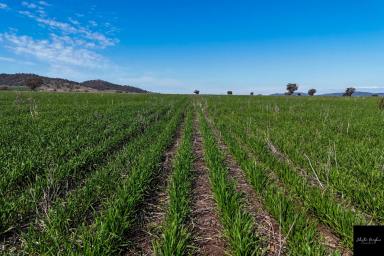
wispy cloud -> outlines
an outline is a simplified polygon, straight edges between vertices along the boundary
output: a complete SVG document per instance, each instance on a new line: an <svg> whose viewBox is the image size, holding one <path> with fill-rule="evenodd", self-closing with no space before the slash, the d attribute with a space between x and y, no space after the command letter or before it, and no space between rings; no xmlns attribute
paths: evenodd
<svg viewBox="0 0 384 256"><path fill-rule="evenodd" d="M0 33L0 45L14 54L9 57L0 56L0 62L17 63L27 65L33 65L34 63L25 60L35 60L40 65L47 65L46 71L46 75L62 77L79 81L97 78L109 80L116 83L137 85L148 88L156 88L156 86L163 86L171 91L182 83L173 79L146 73L142 74L131 74L127 68L113 63L107 58L103 54L106 48L114 46L118 43L118 39L113 35L119 30L113 25L111 20L97 20L98 15L92 16L92 20L81 14L75 14L71 17L54 17L49 14L50 3L43 1L34 1L30 0L21 2L19 9L12 9L17 13L33 21L45 31L45 37L41 37L41 32L38 38L19 28L10 29L6 32ZM96 7L92 7L92 13Z"/></svg>
<svg viewBox="0 0 384 256"><path fill-rule="evenodd" d="M39 1L38 3L42 6L50 6L50 4L45 1Z"/></svg>
<svg viewBox="0 0 384 256"><path fill-rule="evenodd" d="M1 3L0 1L0 9L7 9L8 7L8 5L4 3Z"/></svg>
<svg viewBox="0 0 384 256"><path fill-rule="evenodd" d="M6 57L0 56L0 62L4 62L15 63L26 65L35 65L35 63L28 61L20 60L13 58Z"/></svg>
<svg viewBox="0 0 384 256"><path fill-rule="evenodd" d="M96 21L92 20L91 21L90 19L89 24L95 27L99 25L98 24Z"/></svg>
<svg viewBox="0 0 384 256"><path fill-rule="evenodd" d="M12 58L6 57L4 57L0 56L0 61L11 62L15 62L16 60Z"/></svg>
<svg viewBox="0 0 384 256"><path fill-rule="evenodd" d="M90 28L96 28L98 24L97 20L80 21L71 17L67 17L60 19L48 15L48 9L52 5L45 1L33 1L22 1L19 9L14 11L36 22L36 24L46 29L46 38L36 38L32 35L24 34L17 29L11 29L7 32L0 33L0 45L11 51L13 53L18 56L16 59L1 56L0 60L4 62L15 62L23 57L36 59L40 62L48 64L51 71L64 70L68 73L81 70L103 69L113 65L107 58L102 55L102 50L117 43L117 39L107 36L101 32Z"/></svg>
<svg viewBox="0 0 384 256"><path fill-rule="evenodd" d="M22 6L24 6L30 9L35 9L39 6L37 4L24 1L20 4L22 4Z"/></svg>
<svg viewBox="0 0 384 256"><path fill-rule="evenodd" d="M42 1L38 2L38 4L29 2L22 2L22 5L29 10L20 10L19 14L23 15L36 21L40 25L44 26L59 33L67 35L72 35L77 38L80 37L85 40L90 41L88 45L90 46L102 48L103 49L107 47L116 45L119 41L118 39L109 37L102 33L97 31L94 31L88 27L90 26L82 25L79 21L69 17L68 22L57 20L56 18L48 17L46 14L44 7L46 7L47 3L42 6L40 5ZM94 20L89 20L87 23L93 27L97 27L98 23Z"/></svg>
<svg viewBox="0 0 384 256"><path fill-rule="evenodd" d="M13 33L2 33L0 36L0 41L4 42L5 46L17 54L23 54L35 57L40 60L45 61L52 65L63 64L93 68L100 67L107 62L105 58L95 52L82 48L77 48L69 45L59 37L52 35L49 39L41 40L36 40L29 36L23 35L20 36Z"/></svg>

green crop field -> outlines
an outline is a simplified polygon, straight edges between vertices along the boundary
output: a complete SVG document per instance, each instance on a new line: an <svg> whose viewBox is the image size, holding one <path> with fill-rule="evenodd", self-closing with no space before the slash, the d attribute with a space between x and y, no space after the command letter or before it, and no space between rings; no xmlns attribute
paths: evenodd
<svg viewBox="0 0 384 256"><path fill-rule="evenodd" d="M378 97L223 96L91 93L49 93L5 91L0 93L0 255L300 255L353 255L353 225L384 224L384 111L378 107Z"/></svg>

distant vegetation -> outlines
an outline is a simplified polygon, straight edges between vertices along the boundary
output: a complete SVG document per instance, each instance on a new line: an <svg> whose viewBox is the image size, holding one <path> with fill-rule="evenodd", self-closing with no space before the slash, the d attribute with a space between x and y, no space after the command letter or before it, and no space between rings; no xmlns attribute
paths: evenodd
<svg viewBox="0 0 384 256"><path fill-rule="evenodd" d="M344 96L352 96L352 94L357 90L353 87L349 87L349 89L348 87L343 95Z"/></svg>
<svg viewBox="0 0 384 256"><path fill-rule="evenodd" d="M125 85L120 85L101 80L91 80L80 83L74 81L58 78L52 78L48 77L40 76L33 74L18 73L16 74L0 74L0 87L8 87L9 89L13 87L24 87L28 88L32 90L53 91L118 91L132 93L147 93L147 91L136 87Z"/></svg>
<svg viewBox="0 0 384 256"><path fill-rule="evenodd" d="M287 90L286 95L292 95L296 90L297 92L298 88L297 84L293 83L289 83L286 88Z"/></svg>
<svg viewBox="0 0 384 256"><path fill-rule="evenodd" d="M32 90L36 90L38 87L42 86L44 82L42 78L38 77L32 77L25 80L25 86L26 86Z"/></svg>
<svg viewBox="0 0 384 256"><path fill-rule="evenodd" d="M312 89L308 90L308 95L310 96L314 96L317 91L315 90L317 89Z"/></svg>

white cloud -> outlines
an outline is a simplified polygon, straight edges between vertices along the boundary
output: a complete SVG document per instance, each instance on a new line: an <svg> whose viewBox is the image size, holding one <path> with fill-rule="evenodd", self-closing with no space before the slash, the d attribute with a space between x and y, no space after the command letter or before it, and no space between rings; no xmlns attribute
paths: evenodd
<svg viewBox="0 0 384 256"><path fill-rule="evenodd" d="M95 27L99 24L95 21L93 20L92 19L91 21L90 19L89 24Z"/></svg>
<svg viewBox="0 0 384 256"><path fill-rule="evenodd" d="M71 23L75 25L80 25L80 22L77 20L71 17L68 18L68 19L70 22Z"/></svg>
<svg viewBox="0 0 384 256"><path fill-rule="evenodd" d="M18 12L25 16L33 19L41 25L47 26L49 28L53 30L57 30L64 34L72 34L77 37L79 36L93 42L89 42L89 45L93 45L93 47L97 47L104 48L115 45L119 41L114 38L110 38L103 34L99 32L93 31L86 27L81 25L79 21L69 18L70 23L59 21L53 18L49 18L45 17L45 13L42 9L43 15L38 11L37 12L41 15L37 15L29 11L24 10ZM88 22L93 26L97 26L97 22L92 20Z"/></svg>
<svg viewBox="0 0 384 256"><path fill-rule="evenodd" d="M16 60L12 58L4 57L0 56L0 61L11 62L15 62Z"/></svg>
<svg viewBox="0 0 384 256"><path fill-rule="evenodd" d="M34 18L34 15L29 11L24 11L26 10L22 11L18 11L19 14L26 16L30 18Z"/></svg>
<svg viewBox="0 0 384 256"><path fill-rule="evenodd" d="M22 55L32 56L38 59L46 62L52 65L68 65L92 68L102 67L107 62L104 57L92 51L86 49L74 47L69 45L58 37L53 36L49 39L43 40L36 40L29 36L20 36L15 34L5 33L0 34L0 39L5 43L7 48L13 51L14 53Z"/></svg>
<svg viewBox="0 0 384 256"><path fill-rule="evenodd" d="M27 65L36 65L45 67L48 75L63 77L80 81L84 79L88 79L95 78L95 74L101 78L114 80L127 74L120 66L114 64L102 55L102 50L119 42L119 41L108 33L109 30L115 29L111 23L90 19L86 20L86 18L76 14L72 17L65 17L61 20L54 17L50 17L46 10L50 4L44 1L28 0L20 3L22 7L14 12L24 16L35 22L35 24L45 29L46 33L46 37L41 39L28 34L28 32L24 33L18 29L13 29L9 28L8 32L0 32L0 46L10 51L13 55L4 57L0 56L0 62L6 62ZM136 77L135 81L156 81L153 79ZM35 63L29 61L29 60L37 61Z"/></svg>
<svg viewBox="0 0 384 256"><path fill-rule="evenodd" d="M39 1L38 3L43 6L50 6L50 4L45 1Z"/></svg>
<svg viewBox="0 0 384 256"><path fill-rule="evenodd" d="M0 62L5 62L16 63L26 65L35 65L35 63L29 61L19 60L14 58L4 57L0 56Z"/></svg>
<svg viewBox="0 0 384 256"><path fill-rule="evenodd" d="M0 9L4 9L8 8L8 5L4 3L1 3L0 1Z"/></svg>
<svg viewBox="0 0 384 256"><path fill-rule="evenodd" d="M32 9L36 9L38 6L34 3L23 1L21 4L26 7Z"/></svg>

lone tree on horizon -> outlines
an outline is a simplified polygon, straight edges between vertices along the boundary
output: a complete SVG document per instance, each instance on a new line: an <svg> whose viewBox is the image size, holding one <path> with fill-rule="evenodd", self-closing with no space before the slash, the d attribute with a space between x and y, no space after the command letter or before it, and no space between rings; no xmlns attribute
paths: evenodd
<svg viewBox="0 0 384 256"><path fill-rule="evenodd" d="M194 94L198 95L199 94L199 90L194 90Z"/></svg>
<svg viewBox="0 0 384 256"><path fill-rule="evenodd" d="M296 83L288 83L287 86L287 91L289 91L285 94L287 95L291 95L296 91L298 90L298 87Z"/></svg>
<svg viewBox="0 0 384 256"><path fill-rule="evenodd" d="M42 79L38 77L33 77L31 78L30 78L25 81L25 85L32 90L34 90L40 86L44 83L43 79Z"/></svg>
<svg viewBox="0 0 384 256"><path fill-rule="evenodd" d="M227 91L227 95L232 95L234 93L231 91Z"/></svg>
<svg viewBox="0 0 384 256"><path fill-rule="evenodd" d="M254 92L251 92L250 95L253 96L254 94Z"/></svg>
<svg viewBox="0 0 384 256"><path fill-rule="evenodd" d="M344 96L352 96L352 94L357 90L353 87L349 87L349 89L348 87L343 95Z"/></svg>
<svg viewBox="0 0 384 256"><path fill-rule="evenodd" d="M312 89L308 90L308 95L310 96L314 96L317 91L315 90L317 89Z"/></svg>

